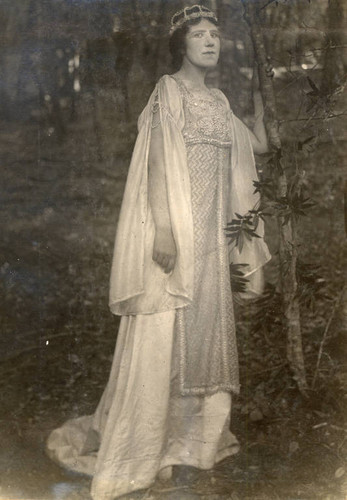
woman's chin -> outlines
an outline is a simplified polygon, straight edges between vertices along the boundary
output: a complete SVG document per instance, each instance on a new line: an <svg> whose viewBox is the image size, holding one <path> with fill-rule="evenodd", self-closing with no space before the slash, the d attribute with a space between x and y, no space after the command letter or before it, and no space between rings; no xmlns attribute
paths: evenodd
<svg viewBox="0 0 347 500"><path fill-rule="evenodd" d="M204 63L200 64L199 67L206 70L212 69L216 67L218 63L218 61L212 61L208 62L204 61Z"/></svg>

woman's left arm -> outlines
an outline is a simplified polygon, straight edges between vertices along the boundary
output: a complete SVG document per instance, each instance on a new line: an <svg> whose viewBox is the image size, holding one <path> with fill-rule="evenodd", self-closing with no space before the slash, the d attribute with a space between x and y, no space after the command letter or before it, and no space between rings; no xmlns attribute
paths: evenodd
<svg viewBox="0 0 347 500"><path fill-rule="evenodd" d="M263 119L264 117L264 110L262 98L260 90L253 90L253 97L255 117L255 122L253 127L253 131L250 131L250 137L252 145L253 151L256 154L260 154L265 153L269 150L267 136Z"/></svg>

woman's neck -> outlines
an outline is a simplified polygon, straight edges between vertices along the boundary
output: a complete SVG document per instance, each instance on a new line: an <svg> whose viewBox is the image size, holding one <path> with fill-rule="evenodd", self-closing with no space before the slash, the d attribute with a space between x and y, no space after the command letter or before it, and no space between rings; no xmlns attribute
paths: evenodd
<svg viewBox="0 0 347 500"><path fill-rule="evenodd" d="M180 70L175 74L183 80L189 82L196 87L202 88L206 88L205 81L206 74L208 69L198 67L191 64L188 60L184 59Z"/></svg>

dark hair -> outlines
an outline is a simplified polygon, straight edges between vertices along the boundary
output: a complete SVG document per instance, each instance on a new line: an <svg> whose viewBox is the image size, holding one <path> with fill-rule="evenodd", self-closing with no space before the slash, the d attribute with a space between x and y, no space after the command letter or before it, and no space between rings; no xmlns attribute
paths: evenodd
<svg viewBox="0 0 347 500"><path fill-rule="evenodd" d="M206 19L213 24L218 27L218 23L212 18L199 17L199 18L192 19L186 22L176 29L170 38L169 43L169 48L172 59L172 65L173 71L179 70L182 64L186 46L185 45L185 39L186 35L189 31L189 27L199 24L201 20Z"/></svg>

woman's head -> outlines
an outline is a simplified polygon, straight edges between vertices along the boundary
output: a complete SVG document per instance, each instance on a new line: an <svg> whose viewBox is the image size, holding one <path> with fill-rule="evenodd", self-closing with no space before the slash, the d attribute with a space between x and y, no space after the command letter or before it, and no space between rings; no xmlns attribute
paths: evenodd
<svg viewBox="0 0 347 500"><path fill-rule="evenodd" d="M185 57L189 59L194 64L207 68L215 65L218 60L220 48L218 21L214 13L205 7L196 5L192 7L187 7L174 15L171 21L170 53L171 53L174 70L178 70L181 66Z"/></svg>

